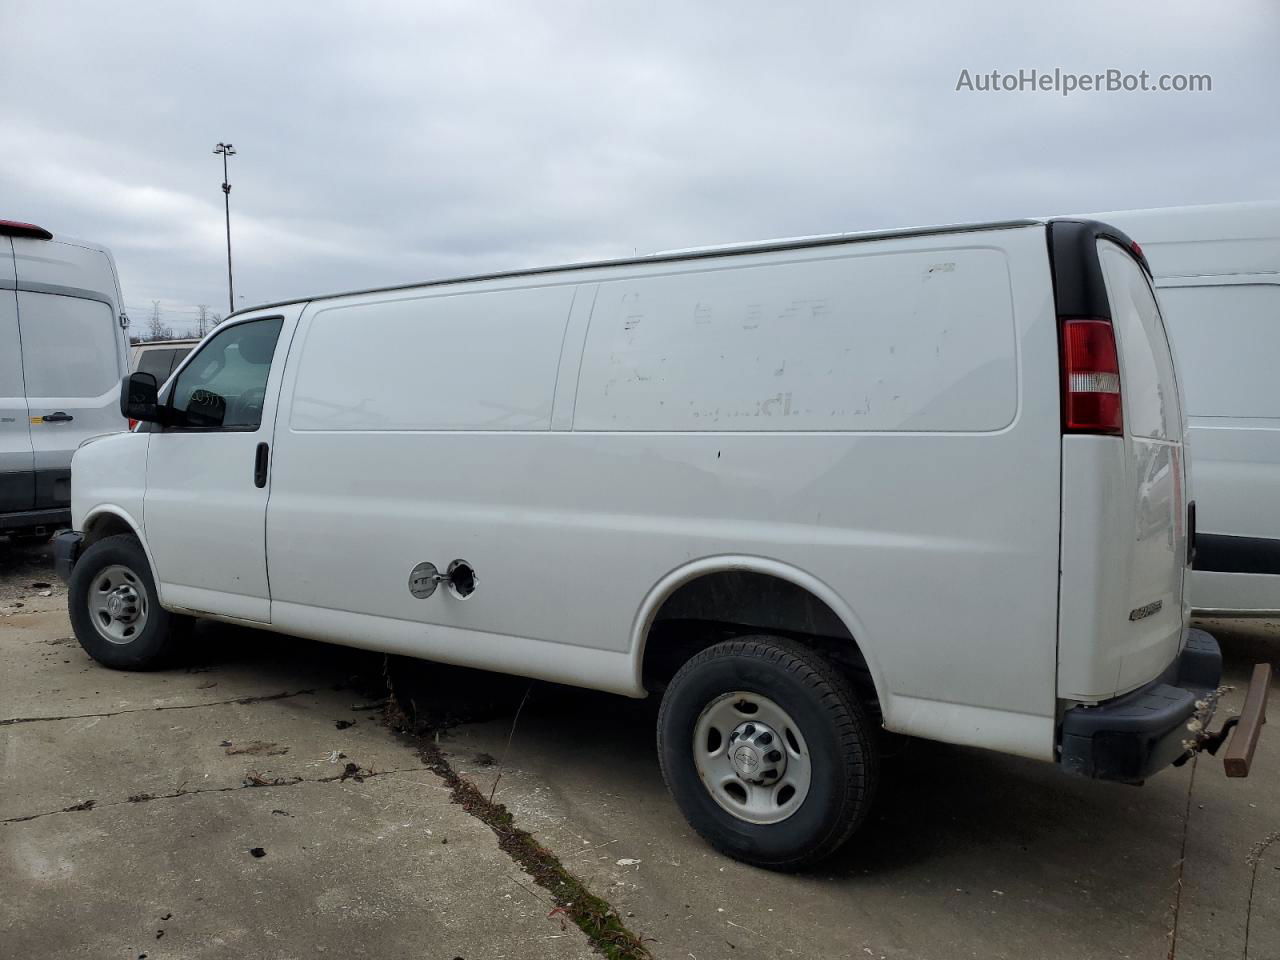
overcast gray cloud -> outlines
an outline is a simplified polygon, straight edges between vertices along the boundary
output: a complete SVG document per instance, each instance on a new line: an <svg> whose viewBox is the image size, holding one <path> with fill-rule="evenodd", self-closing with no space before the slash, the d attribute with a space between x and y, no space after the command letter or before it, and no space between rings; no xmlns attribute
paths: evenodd
<svg viewBox="0 0 1280 960"><path fill-rule="evenodd" d="M376 284L735 240L1060 212L1280 197L1274 97L1280 86L1280 8L1273 2L997 3L568 3L337 3L81 4L0 0L0 214L108 244L116 254L131 312L142 319L157 298L176 327L188 322L199 302L226 312L221 166L210 150L218 140L234 141L232 215L237 290L244 304ZM1080 73L1107 70L1211 74L1210 93L979 93L954 90L960 73L1057 68Z"/></svg>

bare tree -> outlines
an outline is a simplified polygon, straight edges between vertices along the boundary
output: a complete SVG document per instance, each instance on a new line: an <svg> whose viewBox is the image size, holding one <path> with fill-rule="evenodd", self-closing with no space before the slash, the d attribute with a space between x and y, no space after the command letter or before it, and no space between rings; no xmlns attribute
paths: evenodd
<svg viewBox="0 0 1280 960"><path fill-rule="evenodd" d="M153 341L172 339L174 335L173 327L164 324L160 310L160 300L153 300L153 310L148 325L147 335L141 338L142 340Z"/></svg>
<svg viewBox="0 0 1280 960"><path fill-rule="evenodd" d="M197 308L197 332L199 337L203 338L213 324L208 310L208 306L204 304L200 304Z"/></svg>

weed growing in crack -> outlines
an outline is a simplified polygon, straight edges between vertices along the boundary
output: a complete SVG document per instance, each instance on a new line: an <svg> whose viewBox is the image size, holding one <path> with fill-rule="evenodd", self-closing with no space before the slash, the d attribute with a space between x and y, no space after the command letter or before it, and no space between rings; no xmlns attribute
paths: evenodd
<svg viewBox="0 0 1280 960"><path fill-rule="evenodd" d="M485 796L476 785L453 770L436 743L435 729L429 725L416 723L402 711L392 696L388 701L384 716L386 724L404 739L411 741L423 763L445 782L451 792L452 801L488 826L498 839L500 848L550 894L554 905L550 916L566 917L582 930L594 948L609 960L651 960L651 955L642 938L628 929L615 909L607 902L589 891L581 881L566 869L555 854L543 847L526 831L516 826L513 816L505 805Z"/></svg>

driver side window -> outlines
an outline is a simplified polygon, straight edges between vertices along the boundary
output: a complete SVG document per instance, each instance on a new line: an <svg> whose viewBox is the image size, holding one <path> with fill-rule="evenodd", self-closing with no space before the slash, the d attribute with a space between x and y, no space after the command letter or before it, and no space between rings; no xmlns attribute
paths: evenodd
<svg viewBox="0 0 1280 960"><path fill-rule="evenodd" d="M281 317L234 324L211 338L191 360L176 379L171 395L169 427L191 429L253 431L261 425L266 385L276 344L283 322Z"/></svg>

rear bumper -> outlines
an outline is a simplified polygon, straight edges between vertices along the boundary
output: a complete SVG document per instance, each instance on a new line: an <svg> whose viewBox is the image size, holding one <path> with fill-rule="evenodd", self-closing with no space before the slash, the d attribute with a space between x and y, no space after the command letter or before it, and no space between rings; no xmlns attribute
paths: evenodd
<svg viewBox="0 0 1280 960"><path fill-rule="evenodd" d="M1221 653L1216 640L1203 630L1192 630L1181 654L1159 678L1121 697L1093 706L1076 706L1065 711L1061 725L1059 762L1065 771L1087 777L1125 782L1140 782L1165 767L1187 752L1186 742L1196 737L1187 725L1195 713L1197 701L1205 699L1219 687L1222 671ZM1199 718L1206 727L1210 717Z"/></svg>
<svg viewBox="0 0 1280 960"><path fill-rule="evenodd" d="M83 534L77 531L67 530L56 535L53 540L53 547L55 571L60 579L69 583L73 567L79 555L83 540Z"/></svg>

